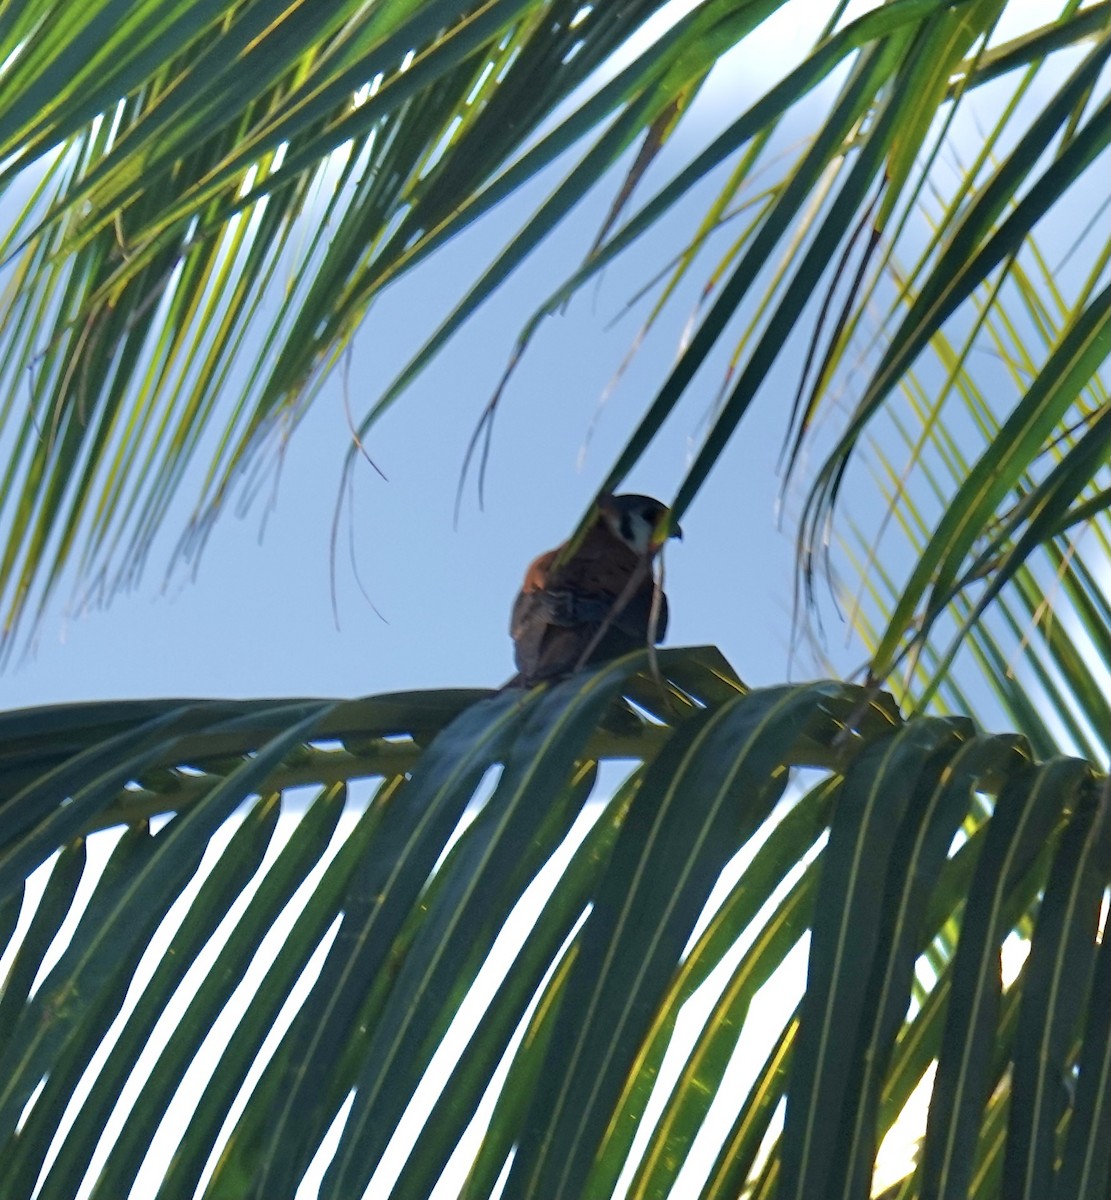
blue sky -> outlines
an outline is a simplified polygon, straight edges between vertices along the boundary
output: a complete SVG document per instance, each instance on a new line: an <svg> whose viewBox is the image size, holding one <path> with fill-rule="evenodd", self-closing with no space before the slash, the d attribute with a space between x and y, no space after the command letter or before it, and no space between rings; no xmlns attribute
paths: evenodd
<svg viewBox="0 0 1111 1200"><path fill-rule="evenodd" d="M372 433L367 447L389 482L360 464L335 566L339 629L332 618L331 528L349 434L347 410L363 413L559 176L559 166L391 289L370 313L345 369L335 372L288 448L261 543L262 503L240 519L229 510L216 527L194 580L183 567L162 579L202 473L195 465L139 587L105 609L67 618L57 603L42 625L35 652L0 676L0 707L144 696L345 696L434 687L499 685L514 671L507 620L527 562L570 533L669 365L704 278L695 273L603 409L597 403L637 330L645 304L608 330L606 325L690 237L720 176L689 199L685 208L544 325L509 386L496 427L483 512L471 481L456 529L453 516L459 472L472 429L502 372L524 318L580 260L595 236L619 180L599 189L447 348ZM776 459L794 381L788 371L764 396L684 523L685 540L668 546L666 567L671 606L670 644L716 643L752 684L778 682L785 673L790 623L793 546L775 525ZM669 498L679 483L721 378L723 359L718 355L625 487ZM749 72L741 79L731 67L722 89L712 89L659 165L661 177L711 134L714 105L746 103L769 82ZM205 1085L218 1037L187 1079L186 1100ZM136 1194L148 1194L164 1167L158 1147ZM350 520L359 576L382 619L361 592L346 550ZM800 34L781 25L766 34L784 52ZM732 234L727 230L710 253L719 256ZM107 852L108 837L92 839L97 855ZM804 118L783 136L798 138Z"/></svg>
<svg viewBox="0 0 1111 1200"><path fill-rule="evenodd" d="M288 448L264 538L259 542L263 503L240 519L229 510L216 527L195 579L179 566L163 587L164 572L188 509L188 484L138 589L104 610L66 620L59 605L44 622L35 655L0 676L0 706L8 708L77 700L153 696L349 696L421 688L498 685L513 672L507 618L526 563L570 533L671 361L705 274L695 271L603 409L597 403L633 338L646 305L608 329L609 322L690 236L720 176L697 191L677 213L543 326L507 390L496 426L483 512L478 507L472 474L456 529L453 514L459 472L471 431L502 372L524 319L585 254L617 187L616 179L598 190L446 349L372 433L367 447L389 482L360 464L335 563L339 629L332 619L330 535L349 432L346 409L363 413L558 177L557 168L395 285L371 311L345 371L336 371ZM779 682L788 674L793 576L791 524L777 525L777 460L800 360L790 353L781 361L684 523L685 540L668 546L666 566L671 608L670 645L715 643L753 686ZM796 20L764 31L766 54L749 44L744 71L727 61L659 165L659 179L709 136L721 105L742 106L764 89L788 52L800 55L815 31ZM681 478L721 379L725 360L716 355L626 486L668 499ZM844 646L844 627L828 621L828 649L839 670L858 666L863 652ZM783 144L795 141L810 123L804 110L782 131ZM359 576L381 618L361 592L346 548L350 521ZM796 678L818 673L805 656L793 664ZM707 257L714 262L732 235L726 230ZM833 80L810 103L819 106L837 84Z"/></svg>
<svg viewBox="0 0 1111 1200"><path fill-rule="evenodd" d="M217 525L194 579L180 564L165 584L165 570L201 475L196 464L138 588L104 610L68 617L58 602L43 623L34 653L0 676L0 705L7 708L75 700L149 696L355 695L413 688L500 685L513 671L507 628L510 607L528 560L569 534L668 367L705 276L695 272L603 408L598 402L647 311L645 302L607 329L629 300L686 242L715 186L705 184L664 228L650 235L542 328L509 385L496 426L483 512L470 477L457 529L452 526L456 487L468 438L502 372L523 320L589 248L618 182L599 188L462 332L373 431L367 446L388 482L360 463L335 564L340 628L333 622L331 594L331 528L349 431L344 398L356 415L364 411L560 175L562 163L386 292L371 311L344 370L337 370L288 447L262 541L259 534L269 489L242 519L228 510ZM684 523L686 539L667 548L667 587L673 605L669 645L716 643L751 683L779 681L787 670L793 551L788 533L776 529L776 457L796 379L785 368L747 421ZM717 356L625 487L669 498L677 486L721 379L723 359ZM726 68L659 164L660 178L708 137L725 96L734 104L750 101L767 82ZM360 577L381 618L360 591L347 549L349 519ZM783 54L795 46L773 28L768 35ZM728 230L710 250L711 261L727 246Z"/></svg>
<svg viewBox="0 0 1111 1200"><path fill-rule="evenodd" d="M453 523L455 492L467 443L528 315L582 259L618 187L617 176L596 189L439 356L371 433L367 447L389 482L361 462L334 564L340 628L331 611L331 530L349 432L347 409L360 417L560 177L567 162L555 166L387 291L368 314L345 369L336 371L287 448L278 484L242 518L229 509L218 523L194 579L180 564L165 583L166 568L200 482L203 463L195 463L137 589L104 610L68 617L60 600L43 622L34 653L0 675L0 707L131 696L357 695L413 688L498 685L513 672L507 617L526 564L572 530L640 414L665 376L709 270L735 235L721 230L602 409L598 402L638 330L652 295L610 326L629 301L686 243L725 172L705 181L669 217L540 329L503 397L487 479L485 512L479 510L472 472L457 529ZM756 685L824 673L804 652L790 662L793 557L791 503L779 528L777 459L801 361L802 345L786 351L684 522L685 541L668 546L669 645L716 643L747 681ZM653 189L808 48L816 31L789 5L721 63L647 181ZM625 487L668 499L677 487L724 375L724 346L700 375ZM828 607L825 650L839 674L857 669L865 656ZM839 84L834 77L790 115L779 133L780 146L796 145ZM1046 17L1034 0L1010 5L998 41ZM993 103L990 88L972 98L963 133L974 138ZM347 548L350 529L359 576L380 617L360 590ZM857 489L849 501L874 507L875 493ZM269 496L275 501L261 543L258 536Z"/></svg>

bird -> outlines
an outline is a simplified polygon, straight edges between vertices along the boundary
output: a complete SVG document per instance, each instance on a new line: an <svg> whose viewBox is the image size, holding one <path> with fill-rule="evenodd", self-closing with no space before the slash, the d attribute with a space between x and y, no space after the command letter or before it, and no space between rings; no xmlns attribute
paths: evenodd
<svg viewBox="0 0 1111 1200"><path fill-rule="evenodd" d="M615 658L648 644L656 586L651 564L661 545L668 507L648 495L603 493L597 501L595 517L576 549L563 561L567 542L540 555L530 564L513 607L510 625L518 673L506 686L530 687L565 677L581 667ZM654 631L656 643L664 640L668 619L667 598L661 591ZM682 538L681 528L672 523L665 537Z"/></svg>

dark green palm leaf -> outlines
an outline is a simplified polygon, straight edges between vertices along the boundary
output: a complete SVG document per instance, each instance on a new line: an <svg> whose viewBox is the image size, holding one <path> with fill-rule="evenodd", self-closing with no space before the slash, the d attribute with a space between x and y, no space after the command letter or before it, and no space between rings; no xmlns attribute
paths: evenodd
<svg viewBox="0 0 1111 1200"><path fill-rule="evenodd" d="M344 703L192 704L186 729L181 702L34 710L5 719L43 775L22 788L38 802L0 807L0 831L12 848L30 841L54 860L40 898L30 906L2 997L7 1194L30 1197L44 1168L47 1190L123 1195L142 1177L162 1195L289 1195L324 1152L326 1193L364 1191L396 1130L411 1128L398 1195L428 1196L492 1087L464 1195L487 1196L513 1153L505 1187L524 1195L612 1194L627 1170L635 1195L682 1195L692 1169L714 1196L774 1186L800 1196L867 1196L878 1146L936 1056L938 1101L907 1196L942 1194L955 1168L967 1179L981 1145L980 1196L1046 1195L1067 1176L1105 1177L1093 1083L1107 1059L1097 912L1111 872L1106 790L1077 759L1034 765L1020 739L977 736L968 721L923 717L904 723L883 696L834 682L747 692L709 651L660 653L675 701L637 670L639 655L536 693L404 695ZM719 1089L757 999L808 935L811 989L762 1034L768 1061L729 1099ZM459 1019L478 976L492 969L492 945L543 868L562 856L562 866L531 902L532 931L504 954L483 1015ZM85 836L116 842L53 968L35 980L83 880ZM186 1072L206 1051L218 1020L234 1026L187 1123L167 1123ZM734 1123L715 1166L688 1153L723 1099ZM1031 939L1027 968L1002 984L992 964L1013 930ZM402 1121L442 1046L455 1044L459 1061L436 1075L438 1100ZM678 1034L681 1010L713 986L706 1024L692 1037ZM171 903L188 894L188 911L164 949L147 950ZM633 766L623 787L601 792L597 769L609 759ZM83 835L57 821L69 795L84 795ZM662 1107L653 1097L667 1051L681 1058ZM579 816L593 809L591 827L572 854L561 848ZM133 774L106 773L99 753L115 747ZM255 1060L282 1009L288 1022L263 1063ZM791 782L801 765L821 773L805 796ZM784 1097L787 1119L767 1158L772 1116ZM121 836L109 830L131 803L143 814ZM654 704L663 724L625 705L625 693ZM122 1025L105 1058L91 1058L115 1019ZM722 872L736 869L735 882L707 909ZM297 801L314 776L323 786L307 810ZM1059 1072L1080 1068L1076 1088L1061 1092ZM152 835L145 813L173 813ZM158 1130L157 1184L147 1153ZM1048 1151L1065 1127L1068 1154ZM251 964L265 938L269 960ZM283 846L267 849L282 822Z"/></svg>

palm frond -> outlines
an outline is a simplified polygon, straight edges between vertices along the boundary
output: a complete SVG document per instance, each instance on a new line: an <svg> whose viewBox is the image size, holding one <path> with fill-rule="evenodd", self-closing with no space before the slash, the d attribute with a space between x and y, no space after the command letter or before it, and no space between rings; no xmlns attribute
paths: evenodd
<svg viewBox="0 0 1111 1200"><path fill-rule="evenodd" d="M557 160L571 162L562 180L394 383L359 419L359 441L448 338L632 147L679 136L688 103L715 64L783 5L776 0L739 6L708 0L621 67L610 58L660 7L525 3L307 6L182 3L172 6L31 6L0 31L0 61L12 100L0 122L0 182L35 189L3 241L11 274L0 314L0 373L8 399L1 413L10 464L0 485L7 537L0 558L7 646L68 578L81 602L96 602L135 582L200 446L215 445L180 552L193 556L249 463L292 431L373 301L390 283ZM623 191L585 265L552 294L538 321L661 220L721 163L735 167L663 290L699 266L719 218L771 159L776 164L755 219L715 272L721 282L678 361L602 484L613 487L642 454L743 310L757 314L739 340L719 408L675 501L678 514L689 505L787 346L809 340L800 404L789 430L791 460L859 351L852 334L877 303L887 313L856 402L817 479L801 531L807 571L860 436L922 349L968 312L980 286L1017 255L1034 223L1066 219L1107 149L1102 83L1111 7L1067 3L1057 19L999 45L1000 0L896 0L845 24L837 5L810 53L637 208ZM1004 116L946 205L935 236L898 289L884 289L884 262L921 242L911 216L921 194L935 186L946 134L985 85L1012 88ZM1039 364L1041 394L1059 398L1091 376L1105 341L1099 265ZM785 155L774 134L783 118L833 80L839 89L807 145ZM1019 103L1058 56L1081 51L1070 76L1057 71L1040 112ZM1079 463L1057 495L1054 520L1067 520ZM889 669L903 625L882 642L879 671ZM811 334L813 296L826 294L826 317ZM851 263L856 282L846 288L836 277ZM1094 228L1094 263L1107 263Z"/></svg>
<svg viewBox="0 0 1111 1200"><path fill-rule="evenodd" d="M533 693L423 693L351 701L149 702L24 711L4 717L6 755L23 773L0 807L0 849L10 969L0 1003L0 1115L8 1194L127 1194L139 1179L151 1195L275 1195L311 1179L325 1197L362 1194L369 1185L427 1197L446 1170L460 1195L690 1195L867 1196L880 1143L903 1112L925 1132L916 1170L907 1149L903 1195L926 1196L977 1184L978 1196L1044 1196L1078 1178L1104 1186L1111 1160L1096 1089L1108 1053L1101 905L1111 874L1111 792L1081 759L1035 760L1022 737L979 734L966 718L901 716L882 693L828 681L748 692L713 651L662 651L666 683L636 673L643 653ZM1024 966L999 974L998 955L1017 938L1030 950ZM937 1062L928 1120L909 1104ZM808 986L786 968L809 943ZM721 1084L745 1060L740 1090ZM754 1014L774 994L775 1021Z"/></svg>

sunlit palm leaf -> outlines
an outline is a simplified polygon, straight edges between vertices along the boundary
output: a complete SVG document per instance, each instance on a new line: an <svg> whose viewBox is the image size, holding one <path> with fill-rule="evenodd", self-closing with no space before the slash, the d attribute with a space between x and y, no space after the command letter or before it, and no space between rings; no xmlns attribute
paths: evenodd
<svg viewBox="0 0 1111 1200"><path fill-rule="evenodd" d="M378 291L586 136L596 139L413 363L363 418L363 433L432 353L638 139L650 146L720 58L782 4L705 2L617 74L591 75L658 7L515 2L301 6L193 4L171 6L35 6L0 32L0 56L12 102L0 124L1 169L12 183L46 177L4 243L13 257L0 349L10 467L0 486L8 534L0 562L8 646L26 610L37 615L72 563L78 605L132 583L206 430L217 444L182 549L194 554L250 457L290 431ZM1088 95L1108 50L1109 5L1066 6L1059 19L1004 46L988 45L1003 7L994 0L895 0L844 26L837 7L811 54L627 219L544 308L549 311L664 215L720 162L738 163L696 239L699 246L771 151L777 122L836 69L850 72L811 144L785 159L695 335L608 476L612 485L632 467L741 308L759 315L738 346L734 379L676 500L680 512L691 502L791 335L809 336L819 379L795 432L802 437L852 349L850 334L876 299L890 312L873 372L806 514L807 537L822 523L860 431L924 344L1041 217L1061 214L1107 139L1102 100ZM1008 73L1020 98L1047 53L1088 43L1087 57L1025 128L992 175L982 155L946 211L935 242L894 297L881 290L882 263L907 236L914 200L934 185L941 134L980 85ZM879 188L880 202L834 325L810 335L812 293L834 291ZM1088 295L1053 339L1055 348L1076 322L1099 323ZM1053 358L1043 386L1062 389L1066 378ZM1038 156L1053 143L1061 150L1047 170ZM1019 186L1027 189L1013 214L1005 206ZM697 269L698 256L684 255L680 271Z"/></svg>
<svg viewBox="0 0 1111 1200"><path fill-rule="evenodd" d="M333 361L377 289L470 217L461 203L486 184L560 102L659 7L654 3L610 9L520 2L343 5L205 4L174 5L38 6L37 21L0 30L0 60L8 93L20 97L0 119L0 179L47 178L2 244L16 259L4 310L0 358L7 394L21 399L6 415L12 465L0 491L9 531L0 565L5 585L5 628L14 631L33 583L44 600L83 540L83 583L94 599L132 581L203 431L214 424L220 447L198 498L198 538L252 449L297 419L321 364ZM659 51L563 136L571 141L641 88L655 89ZM231 409L215 404L225 386L241 394ZM535 154L518 183L544 164ZM307 235L300 251L291 239L297 230ZM644 126L632 120L625 143ZM276 318L262 302L278 298Z"/></svg>
<svg viewBox="0 0 1111 1200"><path fill-rule="evenodd" d="M886 515L857 530L848 574L862 581L844 607L874 654L882 639L896 646L907 631L907 613L918 607L911 629L932 625L932 634L904 681L907 697L920 705L957 681L977 688L983 678L996 693L1006 717L1046 754L1059 745L1105 764L1111 753L1106 667L1111 610L1101 581L1111 552L1111 539L1105 507L1106 453L1094 448L1106 423L1108 386L1098 371L1084 387L1049 395L1043 387L1055 355L1037 372L1038 343L1048 348L1075 315L1059 285L1040 290L1016 262L1014 272L982 303L987 319L955 344L939 336L933 346L944 375L937 383L922 369L907 374L902 395L889 406L890 425L880 422L865 454L889 507ZM951 556L945 575L923 571L922 564L928 556ZM1033 240L1022 249L1025 260L1044 265L1044 253ZM1043 425L1023 445L1017 429L1024 419ZM932 579L943 587L923 604L921 586ZM1082 523L1062 520L1061 508L1083 509ZM985 496L974 526L961 519ZM970 701L949 699L954 711L968 711ZM1066 346L1084 323L1084 317L1062 339ZM976 709L989 718L982 699L974 701ZM1045 265L1038 268L1044 281L1052 276Z"/></svg>

